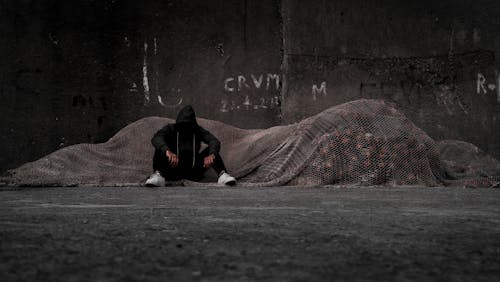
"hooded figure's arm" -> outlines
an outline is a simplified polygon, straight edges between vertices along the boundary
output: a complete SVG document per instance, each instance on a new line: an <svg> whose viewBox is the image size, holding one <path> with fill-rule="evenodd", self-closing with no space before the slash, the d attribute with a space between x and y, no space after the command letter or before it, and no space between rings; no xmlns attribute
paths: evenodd
<svg viewBox="0 0 500 282"><path fill-rule="evenodd" d="M168 148L168 147L165 140L169 135L173 134L173 131L171 126L167 125L155 133L155 134L151 140L152 145L156 148L155 149L159 150L163 153L164 153L168 150L172 151Z"/></svg>
<svg viewBox="0 0 500 282"><path fill-rule="evenodd" d="M208 131L201 127L199 127L201 138L202 136L202 141L208 145L209 150L209 154L214 154L214 155L219 153L221 146L220 141L213 135Z"/></svg>

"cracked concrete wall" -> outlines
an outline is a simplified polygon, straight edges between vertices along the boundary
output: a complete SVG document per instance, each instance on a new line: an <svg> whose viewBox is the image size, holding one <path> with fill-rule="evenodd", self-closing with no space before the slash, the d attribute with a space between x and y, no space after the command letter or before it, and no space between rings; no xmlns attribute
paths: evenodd
<svg viewBox="0 0 500 282"><path fill-rule="evenodd" d="M500 1L437 1L349 0L319 1L310 6L298 0L283 0L284 36L284 70L286 81L283 93L283 123L294 122L331 106L359 98L381 98L396 103L408 117L437 140L448 139L457 139L471 142L499 159L500 155L500 82L498 57L500 53Z"/></svg>

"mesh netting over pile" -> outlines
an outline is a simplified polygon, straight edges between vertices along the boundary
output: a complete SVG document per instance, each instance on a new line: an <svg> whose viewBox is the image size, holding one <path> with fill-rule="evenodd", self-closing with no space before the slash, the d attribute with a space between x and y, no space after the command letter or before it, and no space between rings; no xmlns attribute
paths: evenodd
<svg viewBox="0 0 500 282"><path fill-rule="evenodd" d="M243 130L219 122L198 118L199 124L214 134L222 143L221 154L230 173L239 179L240 184L251 186L350 184L361 185L413 185L436 186L442 185L475 186L498 186L500 171L499 162L483 153L471 144L457 141L436 142L410 121L392 105L379 100L357 100L330 108L297 124L273 127L265 130ZM153 148L149 140L157 130L174 120L150 116L133 123L122 129L105 144L82 144L66 147L38 160L9 171L2 181L13 185L48 186L96 185L103 186L140 185L152 171ZM461 148L461 154L455 153Z"/></svg>

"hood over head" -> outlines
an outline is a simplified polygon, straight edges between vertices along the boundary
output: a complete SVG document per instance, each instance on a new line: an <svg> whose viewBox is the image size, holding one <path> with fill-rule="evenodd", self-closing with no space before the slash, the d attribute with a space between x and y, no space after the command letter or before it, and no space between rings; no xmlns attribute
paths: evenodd
<svg viewBox="0 0 500 282"><path fill-rule="evenodd" d="M178 130L189 129L193 129L197 127L198 125L196 119L195 111L191 105L186 106L180 110L176 119L176 123L175 125Z"/></svg>

